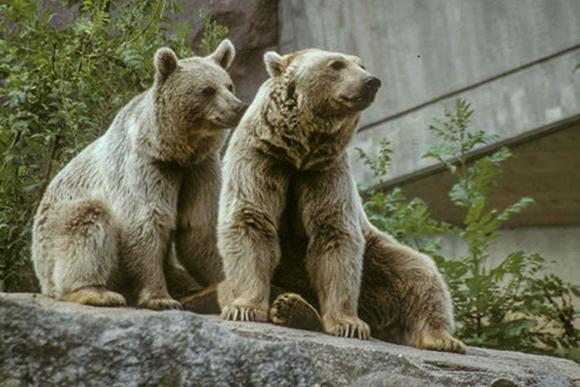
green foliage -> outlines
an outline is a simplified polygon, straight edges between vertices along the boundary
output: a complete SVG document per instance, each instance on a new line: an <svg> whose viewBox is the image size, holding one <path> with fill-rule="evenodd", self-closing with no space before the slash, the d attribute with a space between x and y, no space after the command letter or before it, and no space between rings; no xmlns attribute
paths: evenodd
<svg viewBox="0 0 580 387"><path fill-rule="evenodd" d="M379 228L388 232L398 240L403 241L416 249L424 252L433 253L439 250L441 237L426 238L427 235L449 233L453 232L453 227L447 223L434 220L431 216L427 203L419 197L408 201L400 188L395 188L388 193L370 188L363 193L365 200L364 207L370 221ZM363 158L368 157L364 154Z"/></svg>
<svg viewBox="0 0 580 387"><path fill-rule="evenodd" d="M481 131L469 131L469 125L473 112L466 100L456 100L455 112L445 111L444 120L434 120L428 129L439 140L430 144L424 157L433 158L444 164L457 179L449 193L450 200L457 206L464 209L465 216L462 225L454 226L432 219L426 202L417 198L407 201L398 187L388 194L374 188L364 192L366 213L374 224L415 248L432 256L444 276L452 294L458 326L458 335L466 344L480 346L538 353L565 354L567 349L580 345L580 331L573 326L578 313L572 305L573 297L580 297L580 287L565 282L550 272L548 264L542 256L518 251L512 252L495 266L490 260L489 249L497 237L501 235L500 228L511 216L522 213L534 200L526 196L505 209L489 208L488 199L501 174L501 164L512 156L507 147L471 162L467 158L477 145L489 145L497 140L497 136ZM439 253L441 240L444 235L460 237L468 248L465 254L455 259L446 259ZM378 164L383 167L382 178L385 173L384 155L391 152L381 148L380 157L372 158L359 150L361 157L376 173ZM383 148L389 143L383 142Z"/></svg>
<svg viewBox="0 0 580 387"><path fill-rule="evenodd" d="M217 24L217 22L211 19L210 15L202 8L200 11L200 17L204 26L203 33L201 41L199 45L199 50L204 53L208 54L214 51L223 38L229 33L227 27Z"/></svg>
<svg viewBox="0 0 580 387"><path fill-rule="evenodd" d="M109 0L64 1L65 6L78 7L72 24L60 30L50 24L53 16L43 1L23 0L0 0L0 80L0 147L2 155L0 161L0 291L29 291L35 289L36 285L29 258L32 219L41 196L52 176L81 149L105 131L120 108L136 95L151 86L153 77L152 59L156 50L163 46L171 46L179 57L191 56L192 52L188 44L190 29L186 23L174 26L168 15L180 11L181 3L177 0L162 0L113 2ZM216 44L228 31L214 24L206 16L204 23L211 28L205 30L202 54L211 52Z"/></svg>
<svg viewBox="0 0 580 387"><path fill-rule="evenodd" d="M383 138L380 143L379 155L373 158L367 157L366 153L360 148L355 148L358 153L360 159L362 159L364 164L369 167L372 171L375 177L377 177L381 183L383 178L386 174L388 165L390 164L392 151L389 147L391 142Z"/></svg>

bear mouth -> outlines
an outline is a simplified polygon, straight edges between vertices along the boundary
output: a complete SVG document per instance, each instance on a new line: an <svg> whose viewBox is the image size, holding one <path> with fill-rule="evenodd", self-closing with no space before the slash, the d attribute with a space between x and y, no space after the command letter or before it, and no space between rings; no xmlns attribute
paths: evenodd
<svg viewBox="0 0 580 387"><path fill-rule="evenodd" d="M340 100L348 106L353 108L357 110L362 110L369 106L375 100L376 92L367 92L362 94L351 97L343 96L340 97Z"/></svg>
<svg viewBox="0 0 580 387"><path fill-rule="evenodd" d="M213 125L215 125L215 129L219 130L224 129L231 129L235 128L238 124L241 118L241 117L242 116L231 119L225 119L219 118L212 120Z"/></svg>

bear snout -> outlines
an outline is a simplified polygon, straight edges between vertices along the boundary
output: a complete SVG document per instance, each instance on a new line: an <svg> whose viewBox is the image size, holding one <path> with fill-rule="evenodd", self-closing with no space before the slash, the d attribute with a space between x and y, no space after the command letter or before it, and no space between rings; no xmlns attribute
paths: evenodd
<svg viewBox="0 0 580 387"><path fill-rule="evenodd" d="M364 89L367 91L377 91L381 86L381 82L379 78L372 76L367 76L363 81Z"/></svg>
<svg viewBox="0 0 580 387"><path fill-rule="evenodd" d="M236 107L235 109L237 114L241 115L245 112L248 107L248 104L244 103L245 102L240 102Z"/></svg>
<svg viewBox="0 0 580 387"><path fill-rule="evenodd" d="M239 101L232 107L226 113L226 111L218 121L225 127L231 128L235 128L237 126L248 106L246 103Z"/></svg>

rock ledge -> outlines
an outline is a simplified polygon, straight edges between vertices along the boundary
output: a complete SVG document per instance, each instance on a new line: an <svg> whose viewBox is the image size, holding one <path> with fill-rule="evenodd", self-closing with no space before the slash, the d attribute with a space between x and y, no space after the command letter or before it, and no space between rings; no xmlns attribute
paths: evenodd
<svg viewBox="0 0 580 387"><path fill-rule="evenodd" d="M341 339L321 334L282 328L269 324L237 323L220 320L217 316L202 316L183 311L157 312L127 308L97 308L56 301L42 295L0 293L0 386L30 386L268 386L309 387L370 386L377 387L412 386L580 387L580 366L569 360L503 351L469 348L467 356L422 350L372 340L364 342L352 339Z"/></svg>

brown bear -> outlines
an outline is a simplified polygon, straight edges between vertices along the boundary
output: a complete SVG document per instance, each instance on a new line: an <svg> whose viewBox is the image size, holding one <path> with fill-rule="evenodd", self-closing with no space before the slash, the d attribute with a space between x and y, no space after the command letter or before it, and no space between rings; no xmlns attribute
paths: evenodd
<svg viewBox="0 0 580 387"><path fill-rule="evenodd" d="M179 308L181 304L170 296L167 285L181 288L180 296L221 280L221 264L216 247L217 198L221 179L219 149L227 129L236 126L246 106L234 95L233 83L226 71L234 59L235 49L229 40L224 40L211 55L179 60L174 52L166 47L158 50L154 57L155 81L151 88L135 98L120 111L106 133L88 146L65 166L51 182L41 202L34 221L32 255L43 293L63 300L92 305L124 305L128 298L141 307L153 309Z"/></svg>
<svg viewBox="0 0 580 387"><path fill-rule="evenodd" d="M344 337L369 338L370 331L377 338L421 348L465 352L465 346L452 336L454 325L450 295L432 259L399 243L373 226L367 219L351 173L346 149L355 133L361 112L372 103L381 84L380 80L368 73L358 57L314 49L310 49L283 56L270 52L265 55L266 66L271 78L264 83L233 135L224 159L224 180L220 195L218 227L218 247L222 258L225 278L218 286L218 297L223 319L288 323L297 304L312 309L306 302L313 304L320 310L322 328L327 333ZM306 301L295 295L282 295L272 303L271 285L300 294Z"/></svg>

